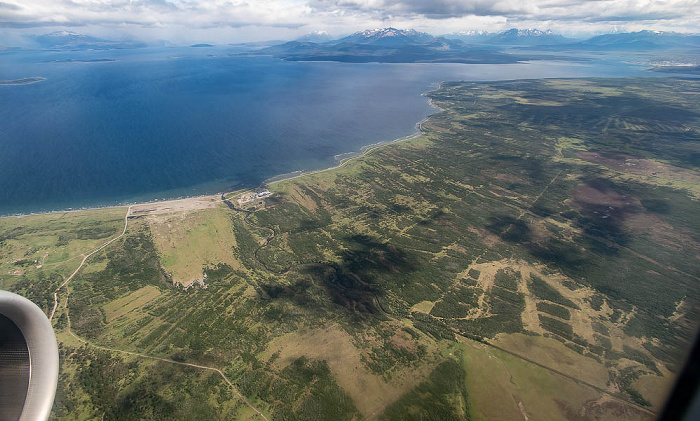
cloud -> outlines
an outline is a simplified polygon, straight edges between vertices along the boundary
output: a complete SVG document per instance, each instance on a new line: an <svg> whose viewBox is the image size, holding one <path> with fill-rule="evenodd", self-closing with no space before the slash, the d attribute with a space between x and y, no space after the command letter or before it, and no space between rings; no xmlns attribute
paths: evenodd
<svg viewBox="0 0 700 421"><path fill-rule="evenodd" d="M19 10L20 8L20 6L13 4L2 2L0 2L0 9L15 10Z"/></svg>
<svg viewBox="0 0 700 421"><path fill-rule="evenodd" d="M643 25L648 29L696 30L700 25L700 0L0 0L0 28L28 31L32 28L88 27L92 29L130 31L145 35L150 30L154 34L185 36L189 32L203 35L208 30L217 37L269 39L273 37L293 38L316 29L325 29L336 35L346 34L355 30L383 26L411 27L434 33L445 33L453 30L476 29L497 30L515 26L577 30L581 28L600 32L615 25Z"/></svg>
<svg viewBox="0 0 700 421"><path fill-rule="evenodd" d="M220 0L201 1L167 0L25 0L13 2L17 3L5 3L10 6L0 12L0 20L6 24L11 23L27 26L35 25L42 26L49 24L83 25L94 24L119 24L142 25L186 24L195 27L263 25L297 27L302 23L298 21L305 9L294 2L268 0L256 2Z"/></svg>
<svg viewBox="0 0 700 421"><path fill-rule="evenodd" d="M700 16L700 1L696 0L534 0L527 1L519 0L310 0L309 5L314 11L330 13L350 13L381 14L385 16L418 15L436 19L471 15L480 16L501 16L519 19L531 18L573 20L645 20L666 19L687 16Z"/></svg>
<svg viewBox="0 0 700 421"><path fill-rule="evenodd" d="M502 0L401 0L311 0L309 4L316 11L335 12L339 11L380 13L388 16L407 15L421 15L430 18L445 18L469 15L486 16L500 16L526 13L532 8L529 3L520 1Z"/></svg>

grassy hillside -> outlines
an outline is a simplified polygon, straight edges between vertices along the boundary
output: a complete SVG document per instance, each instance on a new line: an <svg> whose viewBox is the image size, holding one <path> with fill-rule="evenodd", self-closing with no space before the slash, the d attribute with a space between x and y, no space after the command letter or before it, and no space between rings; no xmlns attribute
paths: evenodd
<svg viewBox="0 0 700 421"><path fill-rule="evenodd" d="M382 146L335 169L270 184L271 198L239 205L233 192L218 207L158 214L132 213L126 234L96 254L59 295L61 301L54 321L62 348L62 375L54 412L56 419L182 419L203 418L332 419L589 419L648 419L658 412L698 321L699 242L698 165L700 134L699 83L693 80L653 79L540 80L482 83L445 83L427 96L442 110L422 125L423 135L408 141ZM70 216L38 216L0 219L1 285L40 301L49 313L54 289L80 264L80 255L121 233L125 209L109 209ZM60 254L63 265L39 265L38 256ZM217 373L184 365L193 364L220 369L235 389ZM202 280L185 289L181 285L201 273Z"/></svg>

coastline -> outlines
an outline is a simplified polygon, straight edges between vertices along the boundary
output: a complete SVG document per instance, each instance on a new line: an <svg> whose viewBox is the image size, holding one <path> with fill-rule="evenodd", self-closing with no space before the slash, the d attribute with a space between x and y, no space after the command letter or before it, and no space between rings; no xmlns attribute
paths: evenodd
<svg viewBox="0 0 700 421"><path fill-rule="evenodd" d="M299 170L274 176L264 180L258 188L270 186L279 182L291 180L302 176L315 174L340 168L349 162L381 147L414 139L423 135L422 124L429 120L435 113L432 113L414 125L416 132L409 135L386 141L381 141L363 146L359 151L347 152L335 155L336 164L329 167L309 171ZM138 201L107 205L87 206L76 209L71 208L23 213L5 214L0 214L0 218L19 218L40 215L44 215L118 208L131 206L137 207L168 203L210 199L215 198L219 200L222 195L228 195L251 190L251 187L244 187L236 190L225 191L209 194L171 198L156 199L148 201ZM439 89L444 82L434 82L435 88L420 94L425 97L430 92ZM438 112L443 110L435 105L432 99L428 98L428 104Z"/></svg>
<svg viewBox="0 0 700 421"><path fill-rule="evenodd" d="M44 82L42 81L48 80L44 77L28 77L24 78L11 80L0 80L0 86L12 86L27 85L35 83Z"/></svg>
<svg viewBox="0 0 700 421"><path fill-rule="evenodd" d="M300 170L272 177L263 182L263 186L269 186L279 182L291 180L303 176L316 174L340 168L356 158L359 158L379 148L390 145L414 139L424 134L422 130L422 125L436 113L432 113L414 125L417 130L415 133L388 141L383 141L363 146L360 151L343 153L333 156L336 160L336 164L330 167L309 171L307 172ZM428 99L428 104L438 112L444 111L441 108L435 105L432 99ZM444 82L437 82L435 89L422 94L423 97L428 93L433 91L439 89ZM345 157L341 156L349 155Z"/></svg>
<svg viewBox="0 0 700 421"><path fill-rule="evenodd" d="M263 182L262 186L270 186L277 183L294 179L307 175L312 175L340 168L356 158L359 158L378 148L396 143L407 141L418 137L422 135L423 131L418 132L392 140L379 142L363 146L360 151L343 153L335 155L336 164L330 167L307 171L300 170L272 177ZM416 128L420 129L421 124L426 121L429 117L416 124Z"/></svg>

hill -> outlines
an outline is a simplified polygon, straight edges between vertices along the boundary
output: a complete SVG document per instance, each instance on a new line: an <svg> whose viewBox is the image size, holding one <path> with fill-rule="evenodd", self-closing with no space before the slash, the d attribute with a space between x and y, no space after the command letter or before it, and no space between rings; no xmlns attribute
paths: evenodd
<svg viewBox="0 0 700 421"><path fill-rule="evenodd" d="M332 41L334 38L325 31L320 30L318 31L314 31L303 36L297 39L296 41L301 42L307 42L322 43Z"/></svg>
<svg viewBox="0 0 700 421"><path fill-rule="evenodd" d="M513 80L483 83L447 82L427 95L440 110L421 125L421 136L378 147L336 168L270 184L263 197L244 192L119 208L0 218L0 286L32 299L53 318L60 343L61 371L53 417L60 419L234 419L414 419L417 414L433 414L435 419L532 419L654 420L694 336L700 310L700 234L697 142L700 129L699 81L659 78ZM67 287L58 288L85 261Z"/></svg>
<svg viewBox="0 0 700 421"><path fill-rule="evenodd" d="M73 50L96 49L112 49L135 48L145 47L146 44L130 40L118 41L103 39L69 31L57 31L33 37L34 41L43 49Z"/></svg>
<svg viewBox="0 0 700 421"><path fill-rule="evenodd" d="M324 43L293 41L252 52L249 54L269 54L286 60L305 61L377 62L409 63L420 62L493 63L511 63L519 61L518 57L490 49L471 46L459 40L436 37L413 30L401 30L393 28L385 28L358 32L338 40Z"/></svg>
<svg viewBox="0 0 700 421"><path fill-rule="evenodd" d="M549 45L564 44L572 42L572 39L566 38L561 35L557 34L550 30L543 31L536 29L516 29L514 28L495 35L485 41L490 44L520 46Z"/></svg>
<svg viewBox="0 0 700 421"><path fill-rule="evenodd" d="M605 50L652 50L672 48L700 48L700 36L670 32L651 31L645 30L636 32L609 34L597 36L577 44L578 48L585 48Z"/></svg>
<svg viewBox="0 0 700 421"><path fill-rule="evenodd" d="M480 44L486 41L494 36L495 34L487 31L479 30L467 30L449 34L442 35L446 38L451 39L457 39L463 41L468 44Z"/></svg>

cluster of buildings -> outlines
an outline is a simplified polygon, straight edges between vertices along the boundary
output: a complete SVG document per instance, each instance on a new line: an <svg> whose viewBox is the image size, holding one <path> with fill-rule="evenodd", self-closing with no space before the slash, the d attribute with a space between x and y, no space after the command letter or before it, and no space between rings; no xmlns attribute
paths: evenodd
<svg viewBox="0 0 700 421"><path fill-rule="evenodd" d="M239 204L243 204L257 199L261 199L269 196L272 194L269 190L265 189L263 189L253 193L247 193L241 196L238 200Z"/></svg>

